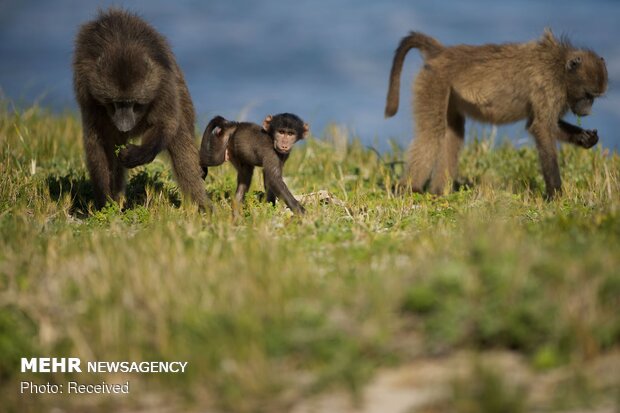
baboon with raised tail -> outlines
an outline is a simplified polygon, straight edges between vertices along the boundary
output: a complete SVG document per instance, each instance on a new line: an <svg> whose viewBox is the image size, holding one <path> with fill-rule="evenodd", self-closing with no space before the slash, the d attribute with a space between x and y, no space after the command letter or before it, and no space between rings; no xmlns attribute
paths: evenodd
<svg viewBox="0 0 620 413"><path fill-rule="evenodd" d="M400 182L400 187L422 192L430 180L429 191L435 194L442 194L449 189L457 173L458 155L464 141L465 117L493 124L504 124L526 119L528 130L535 139L546 187L546 198L551 198L561 193L561 180L557 158L556 139L589 149L598 142L597 130L586 130L561 120L569 110L580 117L590 114L594 99L604 94L607 88L608 76L604 59L591 50L574 47L566 38L557 39L548 28L540 39L525 43L489 44L479 46L461 45L446 47L432 37L414 31L402 39L395 53L390 78L385 113L386 118L393 116L398 111L400 78L403 62L408 51L413 48L419 49L424 59L423 66L416 78L413 87L414 100L415 138L407 151L405 173Z"/></svg>

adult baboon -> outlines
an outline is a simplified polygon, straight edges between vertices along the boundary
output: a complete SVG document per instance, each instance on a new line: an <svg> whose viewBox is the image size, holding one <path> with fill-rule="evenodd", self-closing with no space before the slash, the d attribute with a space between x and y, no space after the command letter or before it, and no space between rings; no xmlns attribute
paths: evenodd
<svg viewBox="0 0 620 413"><path fill-rule="evenodd" d="M550 198L562 191L556 149L556 138L588 149L598 142L597 130L584 130L560 119L570 110L578 116L589 115L594 99L605 93L607 86L607 72L604 60L591 50L575 48L567 39L557 40L548 28L539 40L526 43L476 46L462 45L446 47L433 38L417 32L412 32L402 40L395 53L390 78L385 114L389 118L398 111L400 75L406 53L412 48L418 48L423 55L424 64L413 85L415 129L416 136L407 153L406 172L400 184L415 191L422 191L430 177L430 192L437 194L443 193L456 175L459 151L463 143L465 117L494 124L505 124L527 118L527 129L535 139L546 187L546 195Z"/></svg>
<svg viewBox="0 0 620 413"><path fill-rule="evenodd" d="M75 94L82 114L83 134L87 165L94 189L96 208L102 208L108 200L117 201L125 186L127 168L131 168L151 162L160 151L165 150L169 152L178 183L183 191L191 196L202 209L207 201L199 163L198 150L194 141L194 108L183 75L166 40L146 22L134 14L118 9L109 9L81 27L77 36L73 62ZM140 145L127 144L128 140L135 137L142 137Z"/></svg>

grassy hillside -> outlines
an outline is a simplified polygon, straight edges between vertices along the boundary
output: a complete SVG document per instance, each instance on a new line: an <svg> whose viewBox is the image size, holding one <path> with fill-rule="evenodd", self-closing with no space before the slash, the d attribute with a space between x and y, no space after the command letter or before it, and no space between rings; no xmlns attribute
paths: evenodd
<svg viewBox="0 0 620 413"><path fill-rule="evenodd" d="M52 116L36 107L17 113L0 108L0 396L10 411L47 411L54 405L71 412L98 407L104 411L171 405L177 410L249 412L286 411L323 394L343 391L362 407L365 386L379 373L422 360L441 360L464 351L477 359L496 351L509 352L538 377L564 372L544 398L510 384L510 370L474 368L468 380L449 379L448 391L426 412L544 411L620 405L620 383L614 375L619 364L605 363L592 379L583 369L620 352L620 156L598 147L588 151L563 145L560 160L565 195L555 202L542 201L543 183L534 150L473 138L466 146L459 167L463 189L443 198L426 195L393 196L389 190L402 171L400 148L380 156L334 128L295 149L284 173L295 195L327 190L332 200L306 199L307 216L296 218L282 205L274 207L261 203L262 183L257 172L241 221L231 221L230 197L236 180L230 165L211 169L205 185L216 205L213 215L202 215L180 198L164 154L151 164L131 171L126 201L98 212L91 211L92 191L84 165L79 118L74 115ZM28 356L70 356L88 360L188 360L189 372L182 375L104 375L20 374L19 359ZM82 382L131 382L131 395L123 397L18 395L20 381L63 383L72 378Z"/></svg>

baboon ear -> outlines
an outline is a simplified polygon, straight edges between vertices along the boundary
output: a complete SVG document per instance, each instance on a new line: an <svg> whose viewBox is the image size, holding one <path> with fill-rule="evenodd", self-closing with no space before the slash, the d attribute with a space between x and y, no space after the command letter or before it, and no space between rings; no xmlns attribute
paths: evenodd
<svg viewBox="0 0 620 413"><path fill-rule="evenodd" d="M582 60L581 56L574 56L567 61L566 65L566 69L569 71L574 71L577 67L581 65L582 61Z"/></svg>
<svg viewBox="0 0 620 413"><path fill-rule="evenodd" d="M272 115L269 115L264 118L262 126L265 131L269 131L270 125L273 118Z"/></svg>
<svg viewBox="0 0 620 413"><path fill-rule="evenodd" d="M219 137L221 134L223 130L219 127L215 127L215 128L212 133L216 136Z"/></svg>
<svg viewBox="0 0 620 413"><path fill-rule="evenodd" d="M301 139L305 139L309 134L309 125L306 123L304 123L303 126L303 133L301 137Z"/></svg>

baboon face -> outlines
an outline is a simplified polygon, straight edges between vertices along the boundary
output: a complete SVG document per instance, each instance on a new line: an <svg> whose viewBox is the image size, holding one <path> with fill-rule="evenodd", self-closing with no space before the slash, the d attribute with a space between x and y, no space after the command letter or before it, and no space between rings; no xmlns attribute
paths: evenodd
<svg viewBox="0 0 620 413"><path fill-rule="evenodd" d="M309 126L294 114L285 113L273 116L267 116L263 122L263 128L272 136L275 150L281 154L289 154L294 144L299 140L305 138L309 131Z"/></svg>
<svg viewBox="0 0 620 413"><path fill-rule="evenodd" d="M111 53L104 52L97 60L96 71L93 75L92 94L105 108L112 122L120 132L129 132L136 126L147 112L150 104L156 96L162 77L158 68L144 53L128 48L120 50L116 49Z"/></svg>
<svg viewBox="0 0 620 413"><path fill-rule="evenodd" d="M569 57L566 66L568 77L567 92L569 105L571 110L575 115L582 116L586 116L590 114L594 99L604 94L607 88L607 72L604 59L589 50L585 52L579 52Z"/></svg>
<svg viewBox="0 0 620 413"><path fill-rule="evenodd" d="M143 116L145 114L147 105L131 101L113 101L113 102L105 104L106 109L113 123L120 132L127 132L133 129Z"/></svg>
<svg viewBox="0 0 620 413"><path fill-rule="evenodd" d="M298 140L297 133L295 130L288 128L281 127L274 131L274 149L278 152L282 154L286 154L290 152L295 142Z"/></svg>

